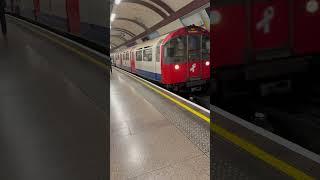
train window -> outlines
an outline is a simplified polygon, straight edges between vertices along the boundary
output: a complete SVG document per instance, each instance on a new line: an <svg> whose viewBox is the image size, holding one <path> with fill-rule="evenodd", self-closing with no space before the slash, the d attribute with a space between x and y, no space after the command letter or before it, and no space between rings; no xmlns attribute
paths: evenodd
<svg viewBox="0 0 320 180"><path fill-rule="evenodd" d="M180 63L186 60L186 37L178 37L171 40L164 45L164 63L168 64L175 63Z"/></svg>
<svg viewBox="0 0 320 180"><path fill-rule="evenodd" d="M210 51L210 40L208 36L202 36L202 59L209 59Z"/></svg>
<svg viewBox="0 0 320 180"><path fill-rule="evenodd" d="M152 49L145 49L143 52L143 61L152 61Z"/></svg>
<svg viewBox="0 0 320 180"><path fill-rule="evenodd" d="M129 61L129 51L128 53L127 51L126 56L127 61Z"/></svg>
<svg viewBox="0 0 320 180"><path fill-rule="evenodd" d="M142 50L140 50L136 52L136 61L142 61Z"/></svg>
<svg viewBox="0 0 320 180"><path fill-rule="evenodd" d="M192 61L193 60L197 60L201 59L201 53L200 55L201 49L201 35L193 35L188 37L188 59Z"/></svg>

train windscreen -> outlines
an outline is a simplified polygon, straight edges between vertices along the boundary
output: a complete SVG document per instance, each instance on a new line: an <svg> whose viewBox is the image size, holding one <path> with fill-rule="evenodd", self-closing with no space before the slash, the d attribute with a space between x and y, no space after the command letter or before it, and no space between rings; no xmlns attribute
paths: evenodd
<svg viewBox="0 0 320 180"><path fill-rule="evenodd" d="M180 37L177 37L167 42L164 46L164 62L165 64L182 63L186 61L187 47L187 38L184 36Z"/></svg>
<svg viewBox="0 0 320 180"><path fill-rule="evenodd" d="M189 61L193 61L201 59L201 35L189 35L188 38L188 59Z"/></svg>

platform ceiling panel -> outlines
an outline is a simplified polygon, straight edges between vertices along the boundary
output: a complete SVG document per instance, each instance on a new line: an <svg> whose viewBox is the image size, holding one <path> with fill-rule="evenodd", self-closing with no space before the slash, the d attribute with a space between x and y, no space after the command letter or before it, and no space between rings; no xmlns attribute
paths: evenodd
<svg viewBox="0 0 320 180"><path fill-rule="evenodd" d="M150 27L154 25L163 19L158 13L147 7L139 4L134 3L130 3L122 2L116 9L114 13L119 17L133 19L144 24L145 26Z"/></svg>
<svg viewBox="0 0 320 180"><path fill-rule="evenodd" d="M117 31L116 27L117 28L122 28L127 30L136 35L140 34L140 33L144 32L145 29L132 22L125 20L117 20L112 23L112 28L114 28L113 31Z"/></svg>
<svg viewBox="0 0 320 180"><path fill-rule="evenodd" d="M192 2L194 0L162 0L162 1L171 7L174 11L178 11L178 10Z"/></svg>
<svg viewBox="0 0 320 180"><path fill-rule="evenodd" d="M115 15L115 19L111 23L111 34L117 33L121 32L126 34L125 39L129 40L123 43L116 37L111 36L110 41L114 50L122 46L125 46L133 43L134 42L139 42L142 38L147 37L152 33L157 32L156 34L162 35L183 26L181 22L177 17L185 15L186 11L191 12L199 8L197 3L194 1L199 1L199 4L203 4L203 0L125 0L121 0L119 4L115 4L114 0L109 3L111 3L112 11ZM184 8L183 12L179 12ZM209 0L206 2L209 3Z"/></svg>

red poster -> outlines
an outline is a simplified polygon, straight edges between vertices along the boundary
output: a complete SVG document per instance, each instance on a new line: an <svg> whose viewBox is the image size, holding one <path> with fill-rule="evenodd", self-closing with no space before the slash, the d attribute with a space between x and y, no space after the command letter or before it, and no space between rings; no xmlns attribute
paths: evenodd
<svg viewBox="0 0 320 180"><path fill-rule="evenodd" d="M79 0L66 0L66 8L68 24L68 28L69 32L76 34L80 33L80 23Z"/></svg>

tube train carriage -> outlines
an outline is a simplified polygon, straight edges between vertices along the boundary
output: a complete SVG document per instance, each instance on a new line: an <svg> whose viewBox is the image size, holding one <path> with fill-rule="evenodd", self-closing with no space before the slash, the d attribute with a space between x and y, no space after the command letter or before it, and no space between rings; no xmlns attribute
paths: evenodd
<svg viewBox="0 0 320 180"><path fill-rule="evenodd" d="M190 26L181 28L170 33L146 42L141 43L133 47L122 50L111 54L111 57L115 66L121 68L150 80L158 82L167 88L175 91L196 90L200 90L207 87L210 79L210 43L209 32L201 27L193 26Z"/></svg>
<svg viewBox="0 0 320 180"><path fill-rule="evenodd" d="M253 92L259 92L260 96L268 93L268 89L277 89L277 84L287 84L283 87L290 87L290 79L287 78L295 75L299 76L305 74L308 70L312 61L314 63L320 52L320 0L228 0L228 2L220 1L215 2L215 6L211 10L211 42L211 54L213 69L212 71L213 83L215 87L215 93L220 94L214 97L221 97L229 92L229 95L238 92L244 91L248 92L247 87L252 87Z"/></svg>

